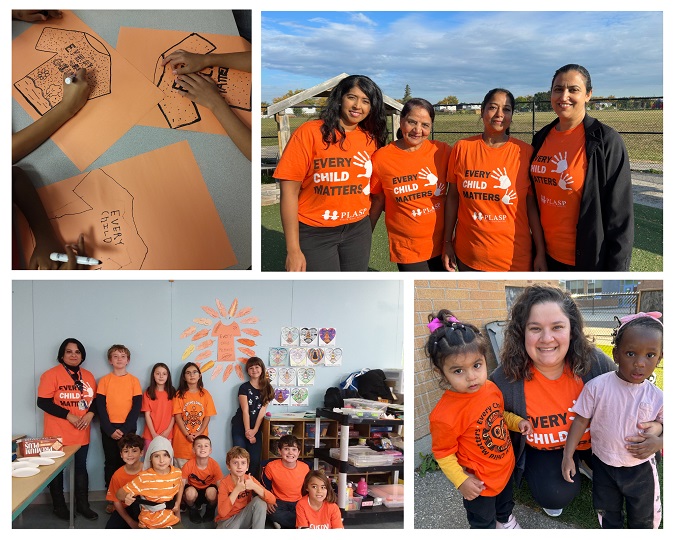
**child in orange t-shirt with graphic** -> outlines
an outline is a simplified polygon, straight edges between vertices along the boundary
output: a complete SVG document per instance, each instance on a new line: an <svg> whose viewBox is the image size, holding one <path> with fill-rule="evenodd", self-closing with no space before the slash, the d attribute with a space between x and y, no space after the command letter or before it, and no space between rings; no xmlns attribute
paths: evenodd
<svg viewBox="0 0 675 540"><path fill-rule="evenodd" d="M208 426L211 416L216 415L216 409L211 394L204 388L201 371L195 362L187 362L181 371L180 382L173 403L173 412L175 419L173 442L175 465L181 468L193 457L193 442L198 435L208 435Z"/></svg>
<svg viewBox="0 0 675 540"><path fill-rule="evenodd" d="M138 519L140 511L140 507L137 501L128 506L117 498L117 491L136 477L143 469L142 457L144 445L144 441L142 437L134 433L130 433L125 435L117 442L124 465L112 475L105 499L114 505L115 510L110 516L105 529L138 529Z"/></svg>
<svg viewBox="0 0 675 540"><path fill-rule="evenodd" d="M121 457L118 445L118 441L127 433L136 433L138 420L142 403L142 390L139 379L127 372L127 366L130 361L131 355L130 351L125 345L115 344L108 349L107 357L113 371L100 379L97 389L96 405L100 423L101 437L105 459L104 468L105 487L109 486L111 477L124 463ZM114 512L114 507L111 502L105 510L109 513Z"/></svg>
<svg viewBox="0 0 675 540"><path fill-rule="evenodd" d="M529 421L503 410L503 397L496 385L487 379L486 357L487 347L486 341L476 326L458 321L448 310L442 310L435 316L430 316L428 326L431 333L426 345L426 351L432 363L432 369L446 390L430 415L430 426L433 454L442 470L462 495L470 527L480 529L516 529L521 528L512 513L513 506L511 476L516 462L508 429L528 434L534 431Z"/></svg>
<svg viewBox="0 0 675 540"><path fill-rule="evenodd" d="M302 488L303 498L296 504L296 528L323 529L331 529L344 528L340 510L337 504L337 498L329 480L322 470L312 470L306 475Z"/></svg>
<svg viewBox="0 0 675 540"><path fill-rule="evenodd" d="M189 519L193 523L210 522L214 520L218 496L218 487L223 477L219 464L210 456L212 452L211 440L206 435L197 435L193 442L193 449L194 455L192 459L188 460L182 468L182 474L184 486L184 492L183 499L187 507ZM202 518L200 512L200 507L206 503L206 509Z"/></svg>
<svg viewBox="0 0 675 540"><path fill-rule="evenodd" d="M170 370L166 364L161 362L154 365L151 372L151 381L143 396L142 406L141 410L145 417L145 426L143 434L146 449L153 438L160 435L171 441L173 437L173 428L175 420L173 413L173 401L176 391L172 384Z"/></svg>

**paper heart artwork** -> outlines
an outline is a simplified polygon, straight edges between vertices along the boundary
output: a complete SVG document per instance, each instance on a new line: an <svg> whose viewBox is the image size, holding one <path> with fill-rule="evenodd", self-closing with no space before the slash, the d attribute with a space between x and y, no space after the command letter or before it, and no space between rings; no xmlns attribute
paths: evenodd
<svg viewBox="0 0 675 540"><path fill-rule="evenodd" d="M277 386L278 384L278 373L277 368L273 367L270 367L266 369L267 376L270 383L273 387Z"/></svg>
<svg viewBox="0 0 675 540"><path fill-rule="evenodd" d="M317 328L311 328L303 327L300 331L300 344L304 346L310 346L318 344L318 332Z"/></svg>
<svg viewBox="0 0 675 540"><path fill-rule="evenodd" d="M281 330L281 346L295 346L299 345L299 332L298 328L294 327L283 327Z"/></svg>
<svg viewBox="0 0 675 540"><path fill-rule="evenodd" d="M281 367L283 368L278 368L278 384L281 386L296 386L296 369L292 368L285 368Z"/></svg>
<svg viewBox="0 0 675 540"><path fill-rule="evenodd" d="M316 370L313 368L299 368L297 371L298 385L303 386L309 386L314 385L316 374Z"/></svg>
<svg viewBox="0 0 675 540"><path fill-rule="evenodd" d="M304 366L308 363L306 362L307 354L307 349L300 347L290 349L290 366Z"/></svg>
<svg viewBox="0 0 675 540"><path fill-rule="evenodd" d="M285 365L288 357L288 349L284 348L278 348L274 347L269 349L269 362L268 362L270 366L281 366Z"/></svg>
<svg viewBox="0 0 675 540"><path fill-rule="evenodd" d="M324 350L320 348L308 348L307 351L307 359L309 364L314 365L323 365L324 354Z"/></svg>
<svg viewBox="0 0 675 540"><path fill-rule="evenodd" d="M325 348L325 357L324 362L326 366L340 366L342 363L342 348Z"/></svg>
<svg viewBox="0 0 675 540"><path fill-rule="evenodd" d="M308 404L309 393L308 389L303 387L293 388L291 391L291 406L307 406Z"/></svg>
<svg viewBox="0 0 675 540"><path fill-rule="evenodd" d="M330 346L335 345L336 331L334 328L321 328L319 331L319 338L321 346Z"/></svg>
<svg viewBox="0 0 675 540"><path fill-rule="evenodd" d="M274 397L273 404L283 405L287 405L290 397L291 391L287 388L277 388L274 392Z"/></svg>

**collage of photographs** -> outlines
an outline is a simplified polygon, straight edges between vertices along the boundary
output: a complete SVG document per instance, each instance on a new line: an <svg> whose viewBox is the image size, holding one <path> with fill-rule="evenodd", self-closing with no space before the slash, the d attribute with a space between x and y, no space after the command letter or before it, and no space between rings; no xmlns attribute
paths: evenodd
<svg viewBox="0 0 675 540"><path fill-rule="evenodd" d="M664 323L670 296L664 265L664 93L673 10L656 0L626 10L604 0L590 12L523 2L521 11L445 6L443 11L416 11L396 0L384 11L346 5L333 10L300 1L283 6L266 1L232 10L202 2L176 9L155 2L102 9L11 10L11 98L12 196L3 304L12 308L4 324L11 344L11 385L12 509L7 529L379 529L397 538L418 529L664 529Z"/></svg>

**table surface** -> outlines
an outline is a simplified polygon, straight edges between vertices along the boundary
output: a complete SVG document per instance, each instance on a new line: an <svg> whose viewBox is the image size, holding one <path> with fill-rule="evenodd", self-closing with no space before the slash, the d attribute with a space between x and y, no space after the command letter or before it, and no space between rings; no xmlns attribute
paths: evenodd
<svg viewBox="0 0 675 540"><path fill-rule="evenodd" d="M60 149L50 140L17 163L29 176L37 188L135 156L183 140L188 140L220 217L224 225L239 263L229 268L245 270L251 266L251 211L252 207L251 162L240 153L229 137L219 135L141 126L134 126L109 149L84 171L80 171ZM75 14L88 25L110 45L116 47L119 30L121 26L211 33L225 35L240 35L231 10L192 10L188 11L167 9L162 11L148 10L74 10ZM12 99L12 133L17 132L34 121L16 101ZM12 20L12 38L16 37L30 27L30 23Z"/></svg>
<svg viewBox="0 0 675 540"><path fill-rule="evenodd" d="M12 477L12 519L14 520L51 481L60 472L74 459L74 454L80 449L80 445L68 445L63 448L65 455L59 458L54 458L55 463L51 465L39 466L40 473L30 477Z"/></svg>

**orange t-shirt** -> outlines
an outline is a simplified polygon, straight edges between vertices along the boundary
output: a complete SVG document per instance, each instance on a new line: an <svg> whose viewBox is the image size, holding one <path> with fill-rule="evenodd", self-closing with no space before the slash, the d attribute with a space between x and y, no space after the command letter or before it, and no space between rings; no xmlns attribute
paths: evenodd
<svg viewBox="0 0 675 540"><path fill-rule="evenodd" d="M138 476L142 470L135 474L126 473L124 466L122 466L116 471L111 478L106 495L106 500L113 502L121 502L123 506L127 506L123 501L119 501L116 495L117 491Z"/></svg>
<svg viewBox="0 0 675 540"><path fill-rule="evenodd" d="M296 509L296 528L323 529L344 529L342 521L340 509L336 503L324 502L318 511L313 509L309 504L308 495L306 495L297 502Z"/></svg>
<svg viewBox="0 0 675 540"><path fill-rule="evenodd" d="M515 465L515 457L503 414L504 408L502 394L496 385L488 380L478 392L470 393L445 392L430 415L430 430L432 438L432 450L434 457L438 460L454 454L459 464L485 483L485 490L480 494L486 496L494 496L500 493L508 482Z"/></svg>
<svg viewBox="0 0 675 540"><path fill-rule="evenodd" d="M454 246L457 257L465 264L474 269L484 271L532 271L532 243L527 212L526 198L531 191L528 173L528 167L533 148L528 144L512 137L500 148L492 148L486 145L480 134L458 141L452 150L448 172L448 182L456 184L459 198Z"/></svg>
<svg viewBox="0 0 675 540"><path fill-rule="evenodd" d="M186 462L182 469L182 478L187 481L187 484L197 489L204 489L212 485L216 485L217 482L223 479L223 474L219 465L214 459L209 457L206 468L200 469L197 465L196 460L194 457Z"/></svg>
<svg viewBox="0 0 675 540"><path fill-rule="evenodd" d="M534 182L540 213L541 224L544 232L547 252L552 258L562 263L570 265L575 265L575 255L577 228L581 199L588 164L585 149L585 131L582 123L577 128L562 132L552 128L530 166L530 173Z"/></svg>
<svg viewBox="0 0 675 540"><path fill-rule="evenodd" d="M218 487L218 511L215 520L217 522L229 519L237 514L251 502L253 496L257 496L253 491L247 490L240 492L234 504L231 503L230 496L235 486L235 481L232 475L225 476ZM276 502L275 496L263 486L264 491L264 495L263 499L265 503L272 504ZM259 481L253 477L249 477L256 483L260 485Z"/></svg>
<svg viewBox="0 0 675 540"><path fill-rule="evenodd" d="M533 369L533 379L524 382L524 388L528 419L533 423L534 435L527 436L527 443L534 448L545 450L564 449L569 429L575 416L571 409L580 394L584 384L581 378L573 376L566 366L563 373L557 380L546 379L537 369ZM583 450L590 448L590 425L581 439L578 449Z"/></svg>
<svg viewBox="0 0 675 540"><path fill-rule="evenodd" d="M124 490L135 496L139 496L155 503L167 502L173 499L179 491L182 482L180 469L172 466L167 474L158 474L151 468L143 471L132 480L124 486ZM139 517L139 523L150 529L165 528L177 524L180 520L174 513L172 509L165 509L157 511L151 511L141 506Z"/></svg>
<svg viewBox="0 0 675 540"><path fill-rule="evenodd" d="M198 392L186 392L183 398L176 396L173 401L173 414L181 414L181 419L176 421L174 428L173 441L174 457L181 459L190 459L193 457L192 444L183 434L178 427L178 422L183 422L188 432L208 436L208 426L203 432L201 428L204 418L216 415L216 409L211 395L206 389L202 389L203 395Z"/></svg>
<svg viewBox="0 0 675 540"><path fill-rule="evenodd" d="M146 390L143 395L141 413L150 412L150 416L156 433L161 434L169 425L173 416L173 405L172 401L168 399L168 391L155 391L156 399L154 400L150 399ZM146 423L143 434L143 439L151 440L152 438L149 428ZM173 435L173 431L165 438L172 441Z"/></svg>
<svg viewBox="0 0 675 540"><path fill-rule="evenodd" d="M109 373L100 379L98 386L97 393L106 396L106 409L111 423L124 423L128 415L132 408L133 397L142 395L142 390L139 379L129 373L122 376L118 376L113 373Z"/></svg>
<svg viewBox="0 0 675 540"><path fill-rule="evenodd" d="M373 157L373 173L371 179L371 194L385 193L385 219L389 241L391 262L400 263L414 263L428 260L441 254L444 240L444 214L447 189L447 172L451 147L444 142L426 140L418 150L411 152L402 150L392 143L378 150Z"/></svg>
<svg viewBox="0 0 675 540"><path fill-rule="evenodd" d="M80 374L83 387L82 393L78 390L72 378L63 365L60 364L42 373L37 391L38 397L52 399L53 403L67 410L74 415L81 417L86 413L95 397L97 389L96 381L92 373L80 367ZM90 428L79 430L66 419L59 418L44 412L44 418L43 437L61 437L65 445L87 445L90 441Z"/></svg>
<svg viewBox="0 0 675 540"><path fill-rule="evenodd" d="M305 476L310 470L308 465L301 461L297 461L296 467L291 469L284 466L281 459L275 459L267 464L265 468L265 475L272 481L272 492L278 499L288 502L297 502L302 496L302 486Z"/></svg>
<svg viewBox="0 0 675 540"><path fill-rule="evenodd" d="M298 218L301 223L316 227L334 227L359 221L368 216L370 207L369 182L372 171L371 158L376 149L376 144L360 127L346 133L342 149L339 144L333 144L326 148L320 129L323 122L319 119L303 123L293 134L280 159L273 176L278 179L302 182L299 198Z"/></svg>

